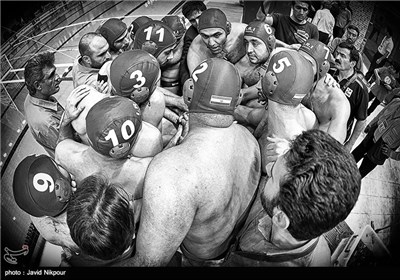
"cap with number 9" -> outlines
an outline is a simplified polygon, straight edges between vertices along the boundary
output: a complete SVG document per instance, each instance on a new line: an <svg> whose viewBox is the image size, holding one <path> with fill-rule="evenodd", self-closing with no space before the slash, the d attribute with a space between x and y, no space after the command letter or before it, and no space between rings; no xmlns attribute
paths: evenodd
<svg viewBox="0 0 400 280"><path fill-rule="evenodd" d="M240 103L241 97L240 93L241 85L241 77L236 67L231 63L226 60L219 58L210 58L199 64L193 71L191 76L193 83L192 89L188 89L184 90L184 98L189 105L189 113L211 113L218 114L233 115L236 106ZM189 81L188 86L190 87Z"/></svg>
<svg viewBox="0 0 400 280"><path fill-rule="evenodd" d="M18 165L14 173L13 182L13 192L14 198L18 206L27 213L33 216L38 217L48 216L55 217L62 213L66 207L72 192L71 179L62 174L58 168L56 163L47 155L31 155L24 158Z"/></svg>
<svg viewBox="0 0 400 280"><path fill-rule="evenodd" d="M143 50L130 50L119 55L112 61L110 69L110 78L113 89L114 88L116 95L130 98L139 105L147 101L155 89L159 78L160 72L159 64L154 56Z"/></svg>
<svg viewBox="0 0 400 280"><path fill-rule="evenodd" d="M96 103L89 111L86 117L86 129L90 145L94 150L103 155L114 158L126 158L129 154L142 127L142 119L139 106L134 102L127 98L119 96L109 96Z"/></svg>
<svg viewBox="0 0 400 280"><path fill-rule="evenodd" d="M282 50L272 56L268 66L266 74L261 79L262 90L261 94L264 99L268 99L281 104L288 105L297 106L306 94L311 90L313 83L313 71L311 63L296 51L292 50Z"/></svg>
<svg viewBox="0 0 400 280"><path fill-rule="evenodd" d="M134 41L133 49L140 49L144 50L153 55L157 58L164 50L176 44L176 39L173 31L168 25L161 21L153 20L146 23L139 28L136 33Z"/></svg>

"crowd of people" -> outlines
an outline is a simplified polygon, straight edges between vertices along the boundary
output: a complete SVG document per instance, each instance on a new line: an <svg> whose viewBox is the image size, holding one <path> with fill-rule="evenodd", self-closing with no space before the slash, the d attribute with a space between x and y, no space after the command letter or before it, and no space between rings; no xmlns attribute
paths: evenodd
<svg viewBox="0 0 400 280"><path fill-rule="evenodd" d="M324 1L311 22L307 14L312 8L310 1L292 1L290 15L275 13L256 17L249 24L230 22L222 9L206 7L203 1L186 1L182 8L184 19L172 14L158 21L146 16L136 18L129 26L117 18L109 19L97 29L83 35L79 42L79 56L74 62L72 72L74 88L66 100L65 108L52 96L60 90L60 78L56 73L54 53L40 53L30 59L25 68L25 80L29 93L25 102L26 117L33 136L48 154L28 156L21 161L14 174L13 191L17 205L31 216L32 221L45 240L63 248L62 266L330 266L332 254L324 235L346 219L358 200L362 178L388 158L399 160L400 92L394 77L396 71L393 67L375 69L376 82L371 91L390 98L369 96L369 87L359 66L361 56L354 44L360 32L351 21L335 23L331 13L332 1ZM387 105L370 124L366 124L367 116L377 107L374 102L368 111L369 100L374 97ZM364 130L368 134L358 147L353 146ZM187 31L185 21L191 22ZM363 159L360 169L356 164Z"/></svg>

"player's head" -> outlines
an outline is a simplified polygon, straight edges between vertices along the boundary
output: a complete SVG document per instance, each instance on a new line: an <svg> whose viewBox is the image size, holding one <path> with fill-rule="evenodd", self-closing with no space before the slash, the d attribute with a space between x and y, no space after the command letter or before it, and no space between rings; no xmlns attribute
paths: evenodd
<svg viewBox="0 0 400 280"><path fill-rule="evenodd" d="M75 186L75 183L68 172L62 167L55 163L53 159L46 155L31 155L24 158L18 165L14 173L13 182L13 190L14 198L18 206L27 213L33 216L38 217L48 216L55 217L62 213L66 207Z"/></svg>
<svg viewBox="0 0 400 280"><path fill-rule="evenodd" d="M111 96L103 99L96 103L89 111L86 117L86 128L90 146L98 153L105 156L115 158L127 158L137 138L139 132L142 126L142 119L140 109L136 103L127 98L119 96Z"/></svg>
<svg viewBox="0 0 400 280"><path fill-rule="evenodd" d="M270 100L285 105L295 106L299 105L304 96L311 90L313 83L313 72L311 63L296 51L292 50L282 50L272 56L268 66L266 74L261 79L262 90L259 94L259 101Z"/></svg>
<svg viewBox="0 0 400 280"><path fill-rule="evenodd" d="M135 49L136 50L127 51L117 56L111 64L110 73L110 78L112 86L115 91L116 95L130 98L139 105L140 105L148 101L155 89L160 76L160 68L158 63L154 56L143 50Z"/></svg>
<svg viewBox="0 0 400 280"><path fill-rule="evenodd" d="M129 38L128 29L126 25L122 20L115 18L111 18L104 22L101 26L98 31L107 41L109 45L110 50L115 52L121 50L119 49L125 50L130 42Z"/></svg>
<svg viewBox="0 0 400 280"><path fill-rule="evenodd" d="M173 33L175 37L177 40L178 41L183 37L186 31L186 28L182 19L177 15L168 15L163 18L160 20L169 26L173 31Z"/></svg>
<svg viewBox="0 0 400 280"><path fill-rule="evenodd" d="M248 24L245 30L244 37L244 41L246 45L246 51L250 61L255 64L265 63L268 59L272 51L275 49L276 41L272 28L267 24L261 21L253 21Z"/></svg>
<svg viewBox="0 0 400 280"><path fill-rule="evenodd" d="M146 23L153 20L150 17L146 16L142 16L138 17L134 20L132 22L129 28L130 34L131 39L134 40L135 35L137 31L140 27L141 26Z"/></svg>

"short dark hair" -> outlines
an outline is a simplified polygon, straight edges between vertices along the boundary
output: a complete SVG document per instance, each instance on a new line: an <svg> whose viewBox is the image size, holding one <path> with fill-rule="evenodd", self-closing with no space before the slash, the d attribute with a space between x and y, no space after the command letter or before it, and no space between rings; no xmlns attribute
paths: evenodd
<svg viewBox="0 0 400 280"><path fill-rule="evenodd" d="M297 1L291 1L291 5L294 6L296 2L303 2L308 4L309 10L309 12L312 8L312 4L311 1L303 1L299 0Z"/></svg>
<svg viewBox="0 0 400 280"><path fill-rule="evenodd" d="M356 163L352 154L345 149L343 145L326 132L316 129L305 131L293 140L288 151L284 156L288 173L280 183L280 189L277 199L277 206L289 217L290 223L288 230L293 237L299 240L308 240L317 237L333 228L347 217L353 208L359 196L361 184L361 177Z"/></svg>
<svg viewBox="0 0 400 280"><path fill-rule="evenodd" d="M187 1L182 7L182 14L187 18L195 11L203 11L207 9L206 5L202 2L204 1Z"/></svg>
<svg viewBox="0 0 400 280"><path fill-rule="evenodd" d="M360 32L358 27L352 24L351 24L349 25L348 25L347 29L351 29L356 31L357 32L357 36L359 36Z"/></svg>
<svg viewBox="0 0 400 280"><path fill-rule="evenodd" d="M135 229L133 212L130 207L129 196L123 188L116 184L110 184L104 176L99 174L94 174L82 180L67 207L67 224L70 230L71 238L80 248L85 253L93 257L104 260L111 260L121 255L131 245Z"/></svg>
<svg viewBox="0 0 400 280"><path fill-rule="evenodd" d="M355 61L356 63L357 64L359 60L359 53L355 46L351 44L347 43L349 42L344 41L339 44L338 47L343 48L349 49L350 51L350 61Z"/></svg>
<svg viewBox="0 0 400 280"><path fill-rule="evenodd" d="M43 69L46 67L53 67L54 65L55 57L54 52L46 52L40 53L35 55L28 60L24 70L24 77L26 85L30 95L34 96L36 92L36 88L34 86L34 81L41 81L44 77Z"/></svg>
<svg viewBox="0 0 400 280"><path fill-rule="evenodd" d="M80 40L78 46L80 55L83 56L85 55L90 56L92 53L90 48L90 44L96 36L97 37L101 37L105 38L99 33L95 32L90 32L85 34L84 34Z"/></svg>

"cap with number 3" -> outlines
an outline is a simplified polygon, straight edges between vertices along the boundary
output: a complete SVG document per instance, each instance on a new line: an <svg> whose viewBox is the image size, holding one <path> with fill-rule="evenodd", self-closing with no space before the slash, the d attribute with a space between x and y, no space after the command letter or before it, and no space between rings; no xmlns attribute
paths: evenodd
<svg viewBox="0 0 400 280"><path fill-rule="evenodd" d="M110 69L110 78L113 89L114 88L116 95L127 97L140 105L147 101L156 88L160 73L160 68L158 63L154 56L142 50L130 50L132 51L127 51L119 55L112 61Z"/></svg>
<svg viewBox="0 0 400 280"><path fill-rule="evenodd" d="M56 164L48 155L30 155L23 159L16 168L13 179L13 190L14 198L18 206L27 213L36 217L49 216L54 217L62 213L66 207L72 193L71 178L68 178L61 173Z"/></svg>
<svg viewBox="0 0 400 280"><path fill-rule="evenodd" d="M161 21L153 20L146 23L139 28L136 33L134 41L133 49L140 49L144 50L148 52L156 57L166 49L176 44L176 39L173 31L168 25Z"/></svg>
<svg viewBox="0 0 400 280"><path fill-rule="evenodd" d="M142 119L139 106L134 102L127 98L119 96L109 96L96 103L89 111L86 118L86 127L90 145L94 150L103 155L114 158L126 158L129 154L142 126Z"/></svg>

